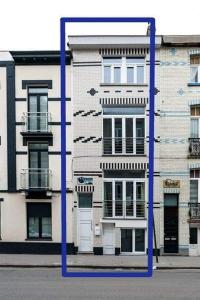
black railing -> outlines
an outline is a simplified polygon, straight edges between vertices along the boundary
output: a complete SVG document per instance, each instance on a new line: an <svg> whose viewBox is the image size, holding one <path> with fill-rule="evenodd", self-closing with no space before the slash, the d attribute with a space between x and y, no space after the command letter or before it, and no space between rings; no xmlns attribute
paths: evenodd
<svg viewBox="0 0 200 300"><path fill-rule="evenodd" d="M190 219L195 220L200 220L200 203L191 203L191 202L188 204L190 209L189 208L189 213Z"/></svg>
<svg viewBox="0 0 200 300"><path fill-rule="evenodd" d="M139 138L103 138L103 154L106 155L144 155L145 153L145 138L141 137L137 137Z"/></svg>
<svg viewBox="0 0 200 300"><path fill-rule="evenodd" d="M190 156L195 157L200 157L200 138L189 138L189 150Z"/></svg>

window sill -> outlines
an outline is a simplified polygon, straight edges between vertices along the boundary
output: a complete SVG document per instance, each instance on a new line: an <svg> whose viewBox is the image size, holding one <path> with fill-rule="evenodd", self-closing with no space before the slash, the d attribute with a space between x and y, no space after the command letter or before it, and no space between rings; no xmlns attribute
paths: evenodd
<svg viewBox="0 0 200 300"><path fill-rule="evenodd" d="M200 82L198 83L188 83L188 86L200 86Z"/></svg>
<svg viewBox="0 0 200 300"><path fill-rule="evenodd" d="M137 84L129 83L100 83L100 86L114 86L114 87L118 86L120 87L127 86L132 87L130 86L137 87L146 87L149 85L146 83L135 83Z"/></svg>

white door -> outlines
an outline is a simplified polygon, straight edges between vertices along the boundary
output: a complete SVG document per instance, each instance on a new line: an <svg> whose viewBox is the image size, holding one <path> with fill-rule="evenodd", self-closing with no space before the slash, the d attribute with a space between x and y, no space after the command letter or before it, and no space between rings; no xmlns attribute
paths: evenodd
<svg viewBox="0 0 200 300"><path fill-rule="evenodd" d="M104 224L103 227L103 253L106 254L115 254L115 249L114 232L114 225L112 224Z"/></svg>
<svg viewBox="0 0 200 300"><path fill-rule="evenodd" d="M92 222L92 195L90 194L79 194L79 198L78 219L78 248L79 252L92 252L93 250L93 243L92 236L93 238Z"/></svg>

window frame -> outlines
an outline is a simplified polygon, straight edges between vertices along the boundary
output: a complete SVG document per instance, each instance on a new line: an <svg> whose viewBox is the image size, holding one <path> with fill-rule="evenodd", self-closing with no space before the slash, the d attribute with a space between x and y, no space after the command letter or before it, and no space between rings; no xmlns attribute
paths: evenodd
<svg viewBox="0 0 200 300"><path fill-rule="evenodd" d="M190 64L190 83L196 84L200 84L200 65L194 64ZM192 68L197 68L197 73L198 81L192 81L191 74L192 72Z"/></svg>
<svg viewBox="0 0 200 300"><path fill-rule="evenodd" d="M115 58L121 58L121 63L107 63L103 60L106 58L109 58L109 56L102 56L102 72L101 76L102 84L115 85L124 85L122 84L131 85L143 85L147 84L146 72L146 57L142 56L141 57L133 56L122 56L110 57L110 59ZM116 67L120 67L121 73L121 79L120 83L115 83L114 80L114 68ZM143 67L144 69L144 73L143 82L139 83L137 81L137 68L139 67ZM110 82L105 82L104 77L104 67L106 66L111 68L111 75ZM134 68L134 79L132 83L128 83L127 76L127 70L129 67ZM144 59L144 63L139 62L135 63L128 62L127 59L128 58L133 58L140 59Z"/></svg>
<svg viewBox="0 0 200 300"><path fill-rule="evenodd" d="M144 216L142 217L138 217L136 213L137 196L137 192L136 185L138 183L144 182L144 205L146 204L147 194L146 182L146 178L133 178L135 179L127 178L103 178L103 208L104 206L104 200L105 202L104 195L104 183L107 182L111 182L112 184L112 216L105 216L105 212L103 210L103 218L108 219L145 219L146 217L146 207L144 207ZM115 183L117 182L122 182L122 209L123 211L122 216L117 216L115 210ZM127 215L126 206L126 201L127 203L126 196L126 182L133 182L133 216L131 216Z"/></svg>
<svg viewBox="0 0 200 300"><path fill-rule="evenodd" d="M147 228L142 227L134 228L126 227L122 227L124 228L120 228L120 249L122 248L121 239L121 234L122 234L121 230L124 229L128 229L132 230L132 252L121 252L121 254L126 255L141 255L146 254L147 240ZM140 229L144 230L144 251L136 251L135 248L136 250L136 246L135 239L136 235L135 231L138 229Z"/></svg>

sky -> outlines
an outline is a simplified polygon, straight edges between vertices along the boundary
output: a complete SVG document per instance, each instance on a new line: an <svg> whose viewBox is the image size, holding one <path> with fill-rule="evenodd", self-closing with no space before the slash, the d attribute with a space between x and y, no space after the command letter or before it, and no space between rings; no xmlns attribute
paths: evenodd
<svg viewBox="0 0 200 300"><path fill-rule="evenodd" d="M125 0L121 1L113 0L103 0L99 1L91 0L75 0L71 1L63 0L36 0L32 1L24 0L1 0L0 5L0 50L59 50L60 44L60 17L155 17L156 21L156 34L200 34L200 19L199 15L200 7L200 0L194 0L190 2L185 0L170 0L166 1L162 0L144 0L140 1L132 0ZM146 34L146 25L138 26L131 24L124 25L120 24L109 25L95 24L72 24L66 27L67 34L75 34L79 35L90 34Z"/></svg>

